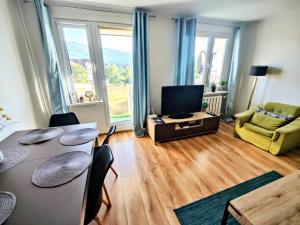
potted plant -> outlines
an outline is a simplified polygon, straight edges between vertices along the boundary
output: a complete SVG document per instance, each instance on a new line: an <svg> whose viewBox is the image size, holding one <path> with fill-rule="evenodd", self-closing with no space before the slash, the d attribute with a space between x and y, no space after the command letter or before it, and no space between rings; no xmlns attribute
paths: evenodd
<svg viewBox="0 0 300 225"><path fill-rule="evenodd" d="M216 87L217 87L215 82L212 82L211 85L211 91L214 92L216 91Z"/></svg>
<svg viewBox="0 0 300 225"><path fill-rule="evenodd" d="M206 112L207 109L209 105L207 102L203 102L202 105L202 112Z"/></svg>
<svg viewBox="0 0 300 225"><path fill-rule="evenodd" d="M220 90L222 91L226 91L227 89L227 83L228 82L221 80L219 84L220 84Z"/></svg>

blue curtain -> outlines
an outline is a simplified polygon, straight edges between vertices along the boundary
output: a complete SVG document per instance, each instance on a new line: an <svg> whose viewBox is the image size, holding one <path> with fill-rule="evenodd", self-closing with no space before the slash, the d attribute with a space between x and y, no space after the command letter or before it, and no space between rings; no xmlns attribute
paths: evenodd
<svg viewBox="0 0 300 225"><path fill-rule="evenodd" d="M175 85L190 85L194 84L194 61L195 63L194 56L195 44L196 26L197 22L196 18L176 18L177 28L177 44L176 49L177 49L175 66Z"/></svg>
<svg viewBox="0 0 300 225"><path fill-rule="evenodd" d="M49 93L51 105L52 113L62 113L67 111L67 106L63 90L62 79L61 71L60 71L56 49L52 32L50 12L49 8L45 5L44 0L34 0L36 10L37 14L43 43L44 53L46 57L47 69L47 77Z"/></svg>
<svg viewBox="0 0 300 225"><path fill-rule="evenodd" d="M148 54L149 50L148 43L148 13L144 11L136 9L134 13L133 30L133 101L134 109L133 113L134 131L136 136L141 137L145 135L146 129L146 123L147 117L149 113L150 108L149 91L149 73Z"/></svg>
<svg viewBox="0 0 300 225"><path fill-rule="evenodd" d="M226 107L225 118L229 118L233 116L233 108L236 94L240 80L241 76L241 71L242 65L241 67L242 60L241 56L242 36L243 29L242 27L235 29L234 36L234 42L232 54L230 72L229 71L228 87L227 100Z"/></svg>

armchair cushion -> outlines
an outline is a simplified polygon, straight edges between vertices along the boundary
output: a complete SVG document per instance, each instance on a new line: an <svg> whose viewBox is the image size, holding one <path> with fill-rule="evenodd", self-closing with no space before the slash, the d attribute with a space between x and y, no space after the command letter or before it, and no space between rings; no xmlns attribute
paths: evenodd
<svg viewBox="0 0 300 225"><path fill-rule="evenodd" d="M242 126L245 128L252 131L264 136L271 138L273 137L274 131L269 130L262 128L258 126L256 126L250 123L246 123Z"/></svg>
<svg viewBox="0 0 300 225"><path fill-rule="evenodd" d="M279 118L275 118L271 116L263 114L264 113L255 112L253 116L250 121L251 124L255 125L264 129L271 130L269 131L274 131L280 127L286 124L287 121L283 119Z"/></svg>

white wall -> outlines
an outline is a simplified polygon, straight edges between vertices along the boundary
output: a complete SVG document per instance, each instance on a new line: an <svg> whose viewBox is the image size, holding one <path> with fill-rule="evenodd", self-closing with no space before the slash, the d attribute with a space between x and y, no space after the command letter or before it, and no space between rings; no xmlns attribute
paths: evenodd
<svg viewBox="0 0 300 225"><path fill-rule="evenodd" d="M176 43L176 25L172 19L164 17L158 16L155 18L151 18L149 22L149 53L150 75L150 92L151 106L154 110L155 113L160 113L161 105L161 87L174 84L175 55L176 53L175 49Z"/></svg>
<svg viewBox="0 0 300 225"><path fill-rule="evenodd" d="M251 65L267 65L271 67L266 77L259 77L256 90L253 99L253 105L270 101L275 101L290 104L300 105L300 68L299 64L300 54L300 31L299 27L300 15L300 9L296 9L291 11L256 22L250 23L247 27L246 33L248 46L247 47L247 53L245 57L245 64L238 95L235 106L235 112L239 112L246 109L253 81L253 77L248 76Z"/></svg>
<svg viewBox="0 0 300 225"><path fill-rule="evenodd" d="M47 65L43 49L43 45L37 16L33 1L25 3L23 0L19 0L23 18L24 22L25 29L26 29L30 45L32 52L34 62L33 63L36 67L36 71L39 80L37 85L39 86L43 96L44 96L44 106L50 115L51 107L50 98L48 89L47 78ZM48 125L49 118L44 118L44 126Z"/></svg>
<svg viewBox="0 0 300 225"><path fill-rule="evenodd" d="M8 114L12 116L14 120L20 122L19 129L37 128L41 124L41 120L38 117L34 105L37 104L32 98L27 78L32 72L31 62L29 60L29 54L26 43L24 33L22 27L18 9L17 0L0 0L0 25L1 29L0 42L0 99L0 104Z"/></svg>

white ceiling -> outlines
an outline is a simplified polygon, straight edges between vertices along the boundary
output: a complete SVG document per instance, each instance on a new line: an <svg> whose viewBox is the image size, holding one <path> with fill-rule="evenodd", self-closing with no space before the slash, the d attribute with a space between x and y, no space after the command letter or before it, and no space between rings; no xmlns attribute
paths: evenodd
<svg viewBox="0 0 300 225"><path fill-rule="evenodd" d="M300 7L300 0L80 0L75 3L84 3L90 5L96 4L100 6L109 6L128 9L131 9L135 7L143 7L148 9L154 13L170 16L191 15L196 15L200 17L206 17L210 18L231 20L238 21L248 21L261 19L296 8ZM55 0L55 2L74 2L74 0Z"/></svg>

